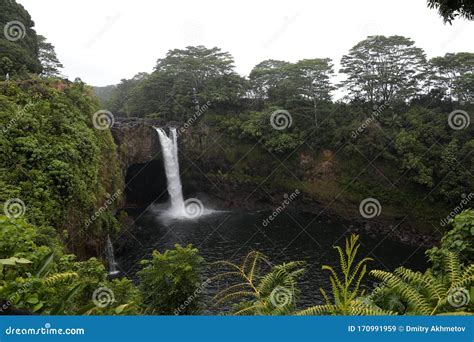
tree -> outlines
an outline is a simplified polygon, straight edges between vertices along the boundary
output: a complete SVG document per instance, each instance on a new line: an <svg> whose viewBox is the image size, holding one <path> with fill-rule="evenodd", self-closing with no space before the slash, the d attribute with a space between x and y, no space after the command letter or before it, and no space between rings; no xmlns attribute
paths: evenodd
<svg viewBox="0 0 474 342"><path fill-rule="evenodd" d="M437 9L439 14L444 20L445 23L449 21L450 25L452 21L458 17L465 18L469 20L474 20L474 2L467 0L428 0L428 7L432 9Z"/></svg>
<svg viewBox="0 0 474 342"><path fill-rule="evenodd" d="M350 50L348 55L343 56L341 62L342 68L340 72L347 74L347 79L341 83L349 92L349 97L373 103L387 103L395 100L406 101L416 95L426 72L426 59L423 50L414 46L414 42L410 39L400 36L369 36L368 38L358 43Z"/></svg>
<svg viewBox="0 0 474 342"><path fill-rule="evenodd" d="M321 101L331 101L331 92L336 88L330 84L330 78L334 73L330 58L325 59L304 59L288 67L290 70L290 78L297 90L297 94L303 98L308 99L312 101L316 125L318 127L317 112L317 103Z"/></svg>
<svg viewBox="0 0 474 342"><path fill-rule="evenodd" d="M155 113L169 120L183 120L192 115L204 104L208 102L212 103L213 108L220 106L224 108L237 103L240 97L244 92L244 80L234 72L233 60L232 56L216 47L210 49L203 46L191 46L184 49L175 49L168 52L165 58L159 59L154 72L132 92L130 100L130 111L139 113L140 116Z"/></svg>
<svg viewBox="0 0 474 342"><path fill-rule="evenodd" d="M24 76L28 73L35 73L39 74L41 71L41 64L38 57L39 52L38 39L34 28L34 23L29 14L24 7L13 0L9 1L3 0L0 3L0 58L0 77L3 79L8 72L11 76ZM8 58L9 62L5 59Z"/></svg>
<svg viewBox="0 0 474 342"><path fill-rule="evenodd" d="M129 102L133 92L136 87L145 82L150 75L144 72L140 72L131 79L122 79L120 83L113 89L107 102L105 102L106 106L115 114L119 116L134 116L138 114L131 112Z"/></svg>
<svg viewBox="0 0 474 342"><path fill-rule="evenodd" d="M459 101L472 102L474 98L473 92L474 86L474 53L462 52L458 53L448 53L443 57L437 57L430 59L429 64L431 73L430 76L429 85L440 90L450 99L456 98Z"/></svg>
<svg viewBox="0 0 474 342"><path fill-rule="evenodd" d="M288 76L285 69L290 63L283 61L270 59L261 62L254 67L249 75L252 90L255 97L261 100L270 99L272 91L288 78Z"/></svg>
<svg viewBox="0 0 474 342"><path fill-rule="evenodd" d="M53 45L47 41L45 37L41 35L38 35L39 52L38 56L42 67L41 76L48 77L59 77L61 73L59 69L64 67L58 59Z"/></svg>

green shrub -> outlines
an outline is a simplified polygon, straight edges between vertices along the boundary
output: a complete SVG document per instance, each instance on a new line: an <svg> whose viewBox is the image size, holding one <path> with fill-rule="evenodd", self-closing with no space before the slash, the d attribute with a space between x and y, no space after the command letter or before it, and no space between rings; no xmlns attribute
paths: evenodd
<svg viewBox="0 0 474 342"><path fill-rule="evenodd" d="M455 252L459 257L460 262L464 265L469 265L474 259L474 210L470 209L462 212L454 217L451 223L452 229L443 236L440 247L434 247L425 251L430 260L433 264L432 269L434 273L443 273L444 265L443 261L445 258L448 252Z"/></svg>
<svg viewBox="0 0 474 342"><path fill-rule="evenodd" d="M200 307L200 289L203 285L201 274L204 264L204 259L198 254L198 250L190 245L183 247L176 243L174 250L167 250L163 253L154 250L151 260L142 260L143 269L138 272L140 280L140 288L147 314L159 314L163 315L178 314L186 315L199 313Z"/></svg>

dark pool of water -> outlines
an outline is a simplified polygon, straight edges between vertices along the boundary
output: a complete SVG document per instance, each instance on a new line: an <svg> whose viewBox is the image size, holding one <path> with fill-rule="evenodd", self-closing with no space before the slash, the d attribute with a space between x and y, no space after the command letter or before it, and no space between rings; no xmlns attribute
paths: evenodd
<svg viewBox="0 0 474 342"><path fill-rule="evenodd" d="M177 242L182 245L193 244L208 263L224 259L239 262L250 250L258 250L265 254L273 264L277 264L294 260L306 261L306 273L299 283L301 294L298 300L298 308L322 303L323 299L319 290L321 286L329 290L328 273L321 270L323 264L338 266L338 254L331 246L343 243L345 237L349 235L346 224L320 221L312 214L285 211L279 214L276 219L265 227L263 222L272 212L244 212L238 211L222 212L200 218L194 221L161 222L155 210L131 210L130 215L136 219L135 226L128 230L115 244L118 264L120 269L129 276L136 279L135 274L140 268L139 260L149 257L154 249L161 251L172 248ZM368 256L375 259L370 265L370 269L392 269L402 265L418 270L424 269L426 265L424 250L397 242L383 236L375 237L361 233L359 257ZM212 283L204 289L205 302L210 303L212 296L227 284L222 282ZM209 267L206 271L205 277L216 274L216 267ZM207 313L217 313L221 308L213 308L209 304ZM373 281L367 276L364 286L373 287Z"/></svg>

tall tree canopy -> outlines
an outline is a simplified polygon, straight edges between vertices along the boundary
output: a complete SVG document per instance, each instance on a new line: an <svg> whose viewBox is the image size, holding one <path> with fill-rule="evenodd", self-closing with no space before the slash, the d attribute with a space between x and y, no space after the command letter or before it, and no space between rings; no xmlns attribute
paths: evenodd
<svg viewBox="0 0 474 342"><path fill-rule="evenodd" d="M57 56L53 45L47 41L45 37L41 35L38 35L39 55L39 59L42 67L41 76L50 77L58 77L61 73L60 69L64 68L62 64L59 60Z"/></svg>
<svg viewBox="0 0 474 342"><path fill-rule="evenodd" d="M168 52L165 58L159 59L154 72L132 92L129 104L131 112L140 116L152 113L156 113L165 118L183 119L191 115L203 105L209 101L215 106L227 106L237 102L239 98L244 92L244 79L235 73L232 55L215 47L210 49L203 46L194 46L183 49L175 49Z"/></svg>
<svg viewBox="0 0 474 342"><path fill-rule="evenodd" d="M34 29L34 23L29 14L24 7L13 0L0 0L0 78L4 79L7 73L11 76L23 76L27 73L40 73L42 69L39 59L39 47L38 38Z"/></svg>
<svg viewBox="0 0 474 342"><path fill-rule="evenodd" d="M368 38L358 43L350 50L348 55L343 56L341 62L342 67L340 72L347 74L347 79L341 83L348 90L350 98L368 101L373 103L388 102L395 100L407 101L417 94L426 75L426 58L423 50L414 46L414 42L408 38L400 36L369 36Z"/></svg>
<svg viewBox="0 0 474 342"><path fill-rule="evenodd" d="M286 68L290 63L283 61L270 59L261 62L253 68L249 76L251 86L254 98L265 99L272 97L272 92L287 78Z"/></svg>
<svg viewBox="0 0 474 342"><path fill-rule="evenodd" d="M461 52L459 53L448 53L443 57L438 57L432 58L429 62L431 69L430 86L439 90L450 99L454 99L466 102L474 102L474 53Z"/></svg>

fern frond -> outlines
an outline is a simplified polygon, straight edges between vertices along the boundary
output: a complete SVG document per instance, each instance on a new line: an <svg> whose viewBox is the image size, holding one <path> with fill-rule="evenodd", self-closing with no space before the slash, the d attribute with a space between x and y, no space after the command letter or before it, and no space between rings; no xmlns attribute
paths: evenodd
<svg viewBox="0 0 474 342"><path fill-rule="evenodd" d="M450 251L446 253L445 260L446 268L448 275L449 275L451 284L459 282L461 278L460 275L461 274L460 269L460 265L459 258L457 254Z"/></svg>
<svg viewBox="0 0 474 342"><path fill-rule="evenodd" d="M70 283L79 277L77 273L71 272L67 272L63 273L57 273L50 276L42 280L45 285L50 286L54 286L60 284Z"/></svg>
<svg viewBox="0 0 474 342"><path fill-rule="evenodd" d="M315 306L302 310L296 312L295 314L298 316L319 315L329 315L334 314L336 310L334 305L330 304L325 304L327 305L321 305Z"/></svg>

